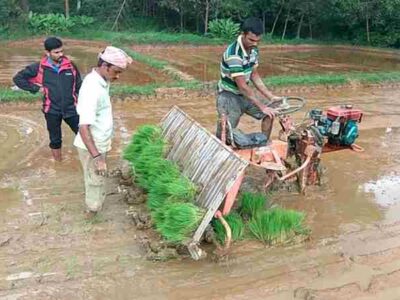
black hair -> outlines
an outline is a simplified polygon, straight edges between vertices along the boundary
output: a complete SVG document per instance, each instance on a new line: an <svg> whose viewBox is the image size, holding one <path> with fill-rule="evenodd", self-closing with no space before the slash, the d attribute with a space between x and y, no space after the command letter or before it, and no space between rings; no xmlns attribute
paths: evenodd
<svg viewBox="0 0 400 300"><path fill-rule="evenodd" d="M98 58L98 60L97 67L101 67L104 63L107 67L110 67L114 65L105 61L101 58Z"/></svg>
<svg viewBox="0 0 400 300"><path fill-rule="evenodd" d="M250 17L246 19L245 19L242 25L242 32L246 33L251 32L256 35L258 36L262 34L263 34L264 30L262 21L258 18L254 17Z"/></svg>
<svg viewBox="0 0 400 300"><path fill-rule="evenodd" d="M61 48L63 45L62 41L59 38L55 37L48 37L44 42L44 46L45 50L50 51L59 48Z"/></svg>

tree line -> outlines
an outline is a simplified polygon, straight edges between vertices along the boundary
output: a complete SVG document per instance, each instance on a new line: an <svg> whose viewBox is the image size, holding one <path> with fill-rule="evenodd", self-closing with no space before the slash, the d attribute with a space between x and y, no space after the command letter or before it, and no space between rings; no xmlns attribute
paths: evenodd
<svg viewBox="0 0 400 300"><path fill-rule="evenodd" d="M61 13L66 17L82 15L94 18L97 25L105 24L105 28L116 30L162 30L203 34L208 34L210 21L221 19L230 19L238 24L248 16L256 16L263 20L266 34L272 37L284 39L291 38L302 38L328 40L345 40L361 44L369 44L400 48L400 0L112 0L108 1L94 0L0 0L0 24L4 27L9 26L18 19L22 21L27 18L30 12L43 14L50 13Z"/></svg>

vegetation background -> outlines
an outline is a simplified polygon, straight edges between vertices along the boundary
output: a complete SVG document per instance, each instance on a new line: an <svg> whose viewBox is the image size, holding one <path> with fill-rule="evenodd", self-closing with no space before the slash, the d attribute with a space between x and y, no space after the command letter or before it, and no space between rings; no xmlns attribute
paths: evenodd
<svg viewBox="0 0 400 300"><path fill-rule="evenodd" d="M400 0L115 0L111 1L93 0L0 0L0 39L10 39L35 34L43 34L67 32L79 37L92 36L102 38L106 31L127 33L116 37L121 40L126 39L136 42L167 42L212 43L213 38L220 38L213 43L224 41L232 37L241 21L248 16L257 16L263 19L266 39L273 41L295 41L301 39L350 43L358 45L367 45L400 48ZM140 37L144 32L153 32L152 38L148 39L148 35ZM128 33L139 37L126 37ZM174 39L167 33L174 33Z"/></svg>

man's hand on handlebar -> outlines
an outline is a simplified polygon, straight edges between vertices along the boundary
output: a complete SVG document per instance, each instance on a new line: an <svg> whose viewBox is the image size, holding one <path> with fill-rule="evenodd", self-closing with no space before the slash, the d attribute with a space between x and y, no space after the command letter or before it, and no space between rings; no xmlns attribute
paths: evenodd
<svg viewBox="0 0 400 300"><path fill-rule="evenodd" d="M278 112L274 109L267 106L262 106L264 107L260 108L262 112L270 118L274 118L276 113Z"/></svg>

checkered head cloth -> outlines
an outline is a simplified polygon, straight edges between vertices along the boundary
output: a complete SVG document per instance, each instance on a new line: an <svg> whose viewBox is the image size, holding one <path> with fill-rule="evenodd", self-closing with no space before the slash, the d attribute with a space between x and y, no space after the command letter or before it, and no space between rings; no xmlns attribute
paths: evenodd
<svg viewBox="0 0 400 300"><path fill-rule="evenodd" d="M99 58L100 58L104 61L113 65L119 67L123 69L126 69L128 65L132 63L132 58L126 54L123 50L112 46L107 46L103 52L99 54Z"/></svg>

